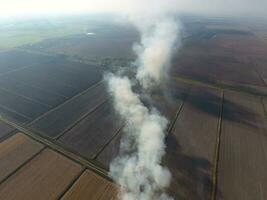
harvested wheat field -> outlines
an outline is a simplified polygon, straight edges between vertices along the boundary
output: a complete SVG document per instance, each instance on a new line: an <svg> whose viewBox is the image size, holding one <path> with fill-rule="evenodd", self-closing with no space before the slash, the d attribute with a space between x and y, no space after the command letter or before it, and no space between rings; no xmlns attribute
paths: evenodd
<svg viewBox="0 0 267 200"><path fill-rule="evenodd" d="M28 137L21 133L17 133L17 134L7 139L1 143L0 144L0 160L1 158L0 167L0 181L2 181L14 171L24 164L36 154L43 148L43 145L34 141Z"/></svg>
<svg viewBox="0 0 267 200"><path fill-rule="evenodd" d="M41 151L40 154L27 163L17 171L3 183L1 184L0 189L0 199L4 199L9 200L14 199L54 199L60 196L67 186L78 176L82 169L79 165L69 160L55 152L48 149Z"/></svg>
<svg viewBox="0 0 267 200"><path fill-rule="evenodd" d="M74 199L85 200L91 199L89 200L114 200L118 199L117 197L118 193L118 189L116 185L108 181L103 178L92 172L87 170L81 176L62 198L64 200L70 200Z"/></svg>

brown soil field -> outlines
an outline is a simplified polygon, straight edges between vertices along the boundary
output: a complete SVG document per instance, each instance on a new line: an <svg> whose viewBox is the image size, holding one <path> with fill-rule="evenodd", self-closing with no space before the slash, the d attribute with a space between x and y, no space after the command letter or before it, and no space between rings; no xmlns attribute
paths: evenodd
<svg viewBox="0 0 267 200"><path fill-rule="evenodd" d="M119 155L120 142L125 135L123 128L125 124L115 112L103 78L104 71L114 71L119 68L131 77L136 69L131 68L127 71L131 61L136 57L131 45L140 39L136 30L132 27L103 24L94 30L90 30L93 34L81 34L49 39L30 45L21 46L15 50L0 52L0 117L21 130L25 130L25 134L16 133L16 129L0 121L0 199L6 200L29 199L37 200L58 199L92 199L107 200L118 199L118 187L109 181L106 173L112 160ZM164 80L161 85L140 94L141 100L149 109L155 108L169 120L169 129L165 139L166 153L161 164L171 169L172 181L167 193L177 199L248 200L267 199L267 62L266 25L258 21L254 24L247 21L240 22L224 19L191 18L184 17L183 47L174 53L168 80ZM135 84L133 89L138 91L139 85ZM98 171L99 175L92 172L88 168ZM36 142L31 137L41 142Z"/></svg>
<svg viewBox="0 0 267 200"><path fill-rule="evenodd" d="M172 174L172 182L169 191L171 195L178 199L209 199L212 186L211 181L211 177L213 166L213 158L215 153L217 130L221 107L221 97L219 91L204 88L194 87L186 100L184 105L171 132L166 138L167 150L164 161L164 165L167 165Z"/></svg>
<svg viewBox="0 0 267 200"><path fill-rule="evenodd" d="M208 56L192 56L190 57L185 57L181 59L178 63L174 73L180 76L184 76L189 78L206 82L212 82L216 83L225 82L230 82L242 84L250 84L262 86L264 85L262 81L252 67L248 63L240 62L234 59L234 57L232 61L230 57Z"/></svg>
<svg viewBox="0 0 267 200"><path fill-rule="evenodd" d="M111 101L107 101L90 114L77 124L70 130L63 135L59 140L62 143L73 151L77 152L87 158L92 159L96 156L99 151L103 148L106 143L108 143L121 128L123 126L123 122L119 118L113 108L113 105Z"/></svg>
<svg viewBox="0 0 267 200"><path fill-rule="evenodd" d="M14 128L7 124L1 121L0 122L0 142L2 138L3 138L11 132L15 130Z"/></svg>
<svg viewBox="0 0 267 200"><path fill-rule="evenodd" d="M40 144L32 140L23 134L21 133L17 133L17 134L11 137L0 143L0 161L1 159L0 166L0 182L29 159L37 153L44 147Z"/></svg>
<svg viewBox="0 0 267 200"><path fill-rule="evenodd" d="M72 200L76 199L83 200L113 200L117 199L118 189L115 185L101 177L92 172L87 170L82 175L74 184L63 197L62 200Z"/></svg>
<svg viewBox="0 0 267 200"><path fill-rule="evenodd" d="M105 85L103 82L94 86L82 94L61 105L33 122L30 127L38 132L43 135L48 136L53 138L59 135L67 129L73 126L77 120L78 120L83 116L88 113L94 110L95 108L106 100L108 96L105 89Z"/></svg>
<svg viewBox="0 0 267 200"><path fill-rule="evenodd" d="M225 82L243 84L249 84L263 86L265 85L257 72L254 67L248 59L244 59L242 58L254 55L243 52L244 47L240 46L230 46L224 45L224 40L235 38L249 38L252 36L247 36L225 35L227 36L220 35L218 40L216 36L215 38L207 40L199 41L192 40L192 42L188 42L181 50L178 54L173 61L174 68L172 68L171 75L174 76L176 75L207 82L215 83L220 82ZM250 46L258 48L262 51L267 50L267 46L259 44L258 38L254 38L251 42ZM264 54L258 54L257 59L260 55ZM240 51L238 50L240 47Z"/></svg>
<svg viewBox="0 0 267 200"><path fill-rule="evenodd" d="M253 35L247 36L241 36L225 35L221 35L213 39L213 41L219 46L232 51L235 54L253 56L266 56L267 52L267 48L266 44L261 41L260 39Z"/></svg>
<svg viewBox="0 0 267 200"><path fill-rule="evenodd" d="M232 199L239 200L262 199L266 199L267 195L266 191L267 179L267 175L266 171L267 165L267 159L266 155L267 149L267 126L262 104L260 97L251 96L247 95L230 92L226 92L225 95L223 107L223 117L221 133L220 152L219 156L218 169L217 199Z"/></svg>
<svg viewBox="0 0 267 200"><path fill-rule="evenodd" d="M58 154L48 149L43 151L36 157L19 170L13 175L3 183L0 186L0 199L10 200L23 199L36 199L40 200L55 199L61 195L67 187L81 171L81 167L77 164Z"/></svg>

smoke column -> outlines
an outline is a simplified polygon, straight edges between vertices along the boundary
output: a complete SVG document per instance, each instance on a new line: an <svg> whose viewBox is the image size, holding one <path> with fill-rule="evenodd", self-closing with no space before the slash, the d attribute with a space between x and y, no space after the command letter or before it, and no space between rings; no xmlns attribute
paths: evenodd
<svg viewBox="0 0 267 200"><path fill-rule="evenodd" d="M171 175L168 169L160 164L165 153L165 146L164 142L168 121L155 108L151 109L147 108L142 102L139 95L133 91L133 84L128 77L121 77L113 74L106 75L109 91L113 97L115 109L127 123L121 143L119 156L113 160L110 166L110 175L121 187L120 199L125 200L165 200L173 199L164 193L170 183ZM172 51L177 41L178 31L177 23L171 18L165 15L157 15L130 17L130 19L137 27L141 35L141 41L133 47L137 55L137 59L135 63L137 66L137 71L135 79L138 81L142 91L145 92L151 88L161 83L162 80L167 77Z"/></svg>

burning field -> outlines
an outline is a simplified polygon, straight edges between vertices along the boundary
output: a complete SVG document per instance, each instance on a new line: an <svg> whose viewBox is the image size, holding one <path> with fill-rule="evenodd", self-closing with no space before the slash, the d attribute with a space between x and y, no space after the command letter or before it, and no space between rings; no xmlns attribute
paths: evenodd
<svg viewBox="0 0 267 200"><path fill-rule="evenodd" d="M267 45L264 41L266 28L262 28L261 22L220 18L177 15L170 6L163 3L155 7L153 12L144 7L123 11L123 17L112 23L109 18L106 22L86 21L84 15L78 27L86 25L85 34L79 32L71 35L44 39L33 44L28 44L0 52L0 199L81 199L162 200L183 199L204 200L227 199L243 200L266 199L267 137ZM68 19L62 24L68 24Z"/></svg>

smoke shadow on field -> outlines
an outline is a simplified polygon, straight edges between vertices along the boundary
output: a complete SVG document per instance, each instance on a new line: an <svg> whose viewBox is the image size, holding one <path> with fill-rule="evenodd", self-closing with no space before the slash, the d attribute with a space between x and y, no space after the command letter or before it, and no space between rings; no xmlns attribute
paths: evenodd
<svg viewBox="0 0 267 200"><path fill-rule="evenodd" d="M186 102L188 103L196 109L203 112L216 117L219 117L222 107L221 102L222 104L222 100L219 94L205 90L201 89L200 90L191 92L190 96L189 97ZM242 124L253 127L256 127L255 118L256 120L256 114L252 111L245 107L241 105L231 101L228 99L224 99L223 104L223 120L227 120L228 121Z"/></svg>
<svg viewBox="0 0 267 200"><path fill-rule="evenodd" d="M186 155L181 152L182 148L173 134L170 133L166 139L166 146L167 144L166 154L164 158L164 164L168 167L171 172L172 176L172 180L171 185L169 188L169 194L178 199L197 199L199 200L204 199L208 199L210 196L211 188L212 184L211 179L211 162L205 158L200 157L196 156Z"/></svg>
<svg viewBox="0 0 267 200"><path fill-rule="evenodd" d="M244 124L251 127L256 128L257 128L257 123L256 121L257 117L256 113L255 113L241 105L239 105L235 103L228 100L224 100L223 113L223 119L226 120L232 121L237 123Z"/></svg>

